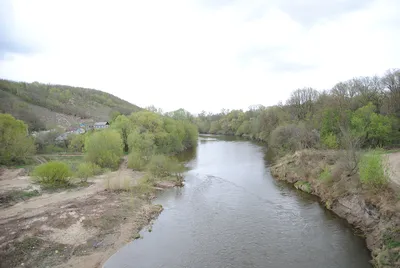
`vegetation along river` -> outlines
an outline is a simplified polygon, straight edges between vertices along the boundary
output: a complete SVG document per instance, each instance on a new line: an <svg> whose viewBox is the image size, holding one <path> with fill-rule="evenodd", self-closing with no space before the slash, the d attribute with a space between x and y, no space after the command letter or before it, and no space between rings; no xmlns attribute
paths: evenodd
<svg viewBox="0 0 400 268"><path fill-rule="evenodd" d="M362 238L356 236L350 226L322 207L316 198L296 190L289 186L276 181L271 177L262 147L248 141L210 136L200 137L198 148L186 162L190 169L186 175L184 187L167 190L158 196L154 203L163 204L164 210L153 225L152 232L142 231L143 239L136 240L120 250L106 262L105 268L135 267L140 268L201 268L254 267L311 268L315 267L334 268L365 268L372 267L369 263L370 255Z"/></svg>

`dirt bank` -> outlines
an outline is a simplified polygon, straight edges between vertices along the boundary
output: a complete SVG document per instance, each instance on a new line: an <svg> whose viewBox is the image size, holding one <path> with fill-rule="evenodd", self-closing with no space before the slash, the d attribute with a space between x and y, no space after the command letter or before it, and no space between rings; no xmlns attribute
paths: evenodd
<svg viewBox="0 0 400 268"><path fill-rule="evenodd" d="M391 178L391 182L393 187L400 191L400 152L398 152L394 153L388 154L388 158L389 172Z"/></svg>
<svg viewBox="0 0 400 268"><path fill-rule="evenodd" d="M3 203L0 210L0 268L23 267L99 267L115 252L124 245L138 238L138 232L160 213L162 209L159 205L152 205L149 198L144 198L140 193L120 190L129 185L133 185L145 174L128 170L124 162L118 171L99 176L89 180L89 186L74 188L56 192L43 192L38 196L29 196L29 199L19 199L7 204L8 199L1 199ZM39 186L31 184L30 178L24 175L22 170L2 170L0 177L0 195L5 196L19 192L24 192ZM168 187L174 186L168 183Z"/></svg>
<svg viewBox="0 0 400 268"><path fill-rule="evenodd" d="M339 216L345 219L356 228L362 231L365 236L367 245L371 251L374 265L381 268L400 267L400 207L399 192L394 188L389 187L384 189L376 190L371 190L364 187L360 184L357 174L353 175L346 174L339 152L329 151L315 151L307 150L298 152L293 155L282 158L271 168L272 175L278 179L287 181L291 183L296 183L298 189L306 189L313 194L319 196L326 207L334 212Z"/></svg>

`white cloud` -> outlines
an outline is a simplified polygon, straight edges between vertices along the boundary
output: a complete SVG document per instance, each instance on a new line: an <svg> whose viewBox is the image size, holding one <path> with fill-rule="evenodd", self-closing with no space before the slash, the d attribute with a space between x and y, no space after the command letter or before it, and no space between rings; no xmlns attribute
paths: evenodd
<svg viewBox="0 0 400 268"><path fill-rule="evenodd" d="M400 42L396 6L400 9L400 4L394 0L378 0L360 9L345 13L328 20L320 20L311 27L293 19L293 14L288 14L276 4L265 5L262 1L238 1L216 8L205 8L196 1L173 0L133 1L60 1L44 0L32 1L14 0L13 10L19 35L28 37L30 42L41 45L37 54L7 54L4 61L0 61L0 76L14 80L35 81L90 87L106 91L141 106L153 104L166 110L176 109L182 107L192 112L198 112L202 110L218 111L222 108L246 108L252 104L272 105L287 98L292 90L304 86L313 86L319 89L330 87L338 81L360 75L372 75L400 65L400 56L397 52Z"/></svg>

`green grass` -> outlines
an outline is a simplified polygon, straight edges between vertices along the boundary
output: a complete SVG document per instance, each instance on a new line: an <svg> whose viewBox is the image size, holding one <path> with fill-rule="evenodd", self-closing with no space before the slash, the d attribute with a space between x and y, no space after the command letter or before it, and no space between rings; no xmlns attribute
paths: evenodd
<svg viewBox="0 0 400 268"><path fill-rule="evenodd" d="M310 183L305 181L297 181L294 185L295 188L303 191L307 193L311 193L312 191L312 189Z"/></svg>
<svg viewBox="0 0 400 268"><path fill-rule="evenodd" d="M323 171L320 173L319 178L322 181L329 181L332 177L331 171L329 167L325 167Z"/></svg>
<svg viewBox="0 0 400 268"><path fill-rule="evenodd" d="M390 249L400 247L400 228L393 228L395 229L390 229L386 231L383 235L383 242L386 247Z"/></svg>

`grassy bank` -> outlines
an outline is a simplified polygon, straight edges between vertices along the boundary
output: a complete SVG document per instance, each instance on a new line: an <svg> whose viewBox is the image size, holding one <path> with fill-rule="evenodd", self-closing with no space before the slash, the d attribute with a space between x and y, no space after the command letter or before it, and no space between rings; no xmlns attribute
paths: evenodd
<svg viewBox="0 0 400 268"><path fill-rule="evenodd" d="M400 267L400 202L399 193L388 186L383 177L377 166L383 163L376 159L376 155L364 155L356 168L352 167L351 156L344 151L324 150L303 150L279 159L271 168L272 175L278 179L294 183L297 189L319 196L326 207L345 219L356 228L360 229L364 233L368 247L371 251L374 265L379 268Z"/></svg>

